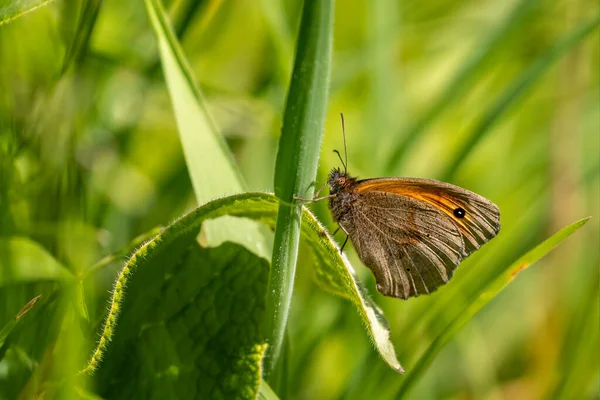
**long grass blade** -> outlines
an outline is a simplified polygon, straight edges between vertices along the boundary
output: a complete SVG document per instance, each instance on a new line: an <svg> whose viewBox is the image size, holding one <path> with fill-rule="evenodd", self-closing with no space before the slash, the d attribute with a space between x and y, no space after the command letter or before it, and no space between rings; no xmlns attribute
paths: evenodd
<svg viewBox="0 0 600 400"><path fill-rule="evenodd" d="M413 147L422 133L452 104L468 89L470 81L476 72L489 56L507 37L510 31L515 28L528 12L540 0L521 0L499 26L487 36L484 42L477 46L470 57L462 66L429 109L409 127L400 143L391 153L386 166L387 174L393 174L401 164L405 157Z"/></svg>
<svg viewBox="0 0 600 400"><path fill-rule="evenodd" d="M527 268L547 254L554 248L584 225L590 217L580 220L562 229L558 232L527 253L512 264L480 294L478 298L469 305L459 316L455 318L439 336L435 338L431 344L413 367L409 368L405 379L402 381L397 393L397 398L400 399L405 397L413 386L425 372L444 346L459 332L461 328L473 318L477 313L500 293L516 276L520 272Z"/></svg>
<svg viewBox="0 0 600 400"><path fill-rule="evenodd" d="M167 19L166 13L160 0L145 0L146 6L158 40L160 55L177 122L188 169L198 204L203 204L219 196L243 192L245 185L226 142L208 113L204 98L174 33ZM208 244L214 246L229 240L243 245L256 254L266 259L270 259L270 244L261 232L258 225L254 221L237 220L226 217L219 221L212 221L203 228Z"/></svg>
<svg viewBox="0 0 600 400"><path fill-rule="evenodd" d="M508 87L497 99L486 112L474 129L468 134L462 145L453 155L442 180L451 180L454 176L465 159L490 131L493 126L508 109L524 96L527 92L549 68L556 61L566 54L598 27L600 17L599 13L560 40L543 54Z"/></svg>

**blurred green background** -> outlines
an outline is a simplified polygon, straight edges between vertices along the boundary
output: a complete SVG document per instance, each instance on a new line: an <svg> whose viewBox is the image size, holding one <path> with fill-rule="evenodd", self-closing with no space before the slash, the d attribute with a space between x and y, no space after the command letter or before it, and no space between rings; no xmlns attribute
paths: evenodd
<svg viewBox="0 0 600 400"><path fill-rule="evenodd" d="M451 283L432 295L403 302L376 294L371 273L361 265L350 245L346 248L357 272L387 316L398 357L407 371L442 328L463 309L471 294L519 256L567 224L591 214L591 222L533 268L523 273L444 349L407 397L411 398L478 399L598 398L599 390L599 322L598 297L600 198L599 40L597 19L592 31L575 42L561 43L598 15L598 2L578 0L464 1L351 1L336 3L333 62L330 99L317 186L339 162L332 149L343 149L339 112L345 113L350 174L362 177L413 176L443 179L476 192L497 203L503 216L501 234L462 264ZM103 257L128 248L135 238L171 221L196 205L154 39L143 1L56 1L0 26L0 237L27 237L78 276L87 275L82 286L72 292L56 291L61 282L41 276L25 277L0 271L0 330L30 300L42 292L60 298L35 323L37 333L56 328L72 339L60 365L84 365L105 312L111 286L124 258L95 267ZM183 0L165 2L175 29L206 98L208 109L229 145L251 191L272 191L275 160L302 1ZM289 399L395 398L402 378L378 358L352 305L318 288L313 281L310 253L301 248L289 328ZM49 361L43 340L31 339L34 347L11 349L0 362L0 398L23 397L35 367ZM85 323L73 315L72 300L84 298L89 320ZM335 227L324 202L310 206L332 231ZM0 16L17 2L2 0Z"/></svg>

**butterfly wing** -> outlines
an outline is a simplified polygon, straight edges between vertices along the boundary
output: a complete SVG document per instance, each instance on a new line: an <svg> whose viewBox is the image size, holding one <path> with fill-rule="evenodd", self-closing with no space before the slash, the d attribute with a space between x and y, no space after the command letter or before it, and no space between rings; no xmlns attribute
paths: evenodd
<svg viewBox="0 0 600 400"><path fill-rule="evenodd" d="M386 295L405 298L433 292L451 278L458 264L466 257L496 235L500 228L498 207L490 201L468 190L439 181L413 178L381 178L359 181L354 188L355 198L346 229L362 260L374 273L379 291Z"/></svg>

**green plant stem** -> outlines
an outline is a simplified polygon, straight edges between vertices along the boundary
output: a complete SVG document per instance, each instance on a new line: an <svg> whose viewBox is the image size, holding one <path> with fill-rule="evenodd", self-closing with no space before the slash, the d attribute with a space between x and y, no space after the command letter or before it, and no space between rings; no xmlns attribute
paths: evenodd
<svg viewBox="0 0 600 400"><path fill-rule="evenodd" d="M278 361L283 344L293 288L300 232L301 206L294 201L294 196L310 197L315 189L312 184L316 175L324 122L326 111L331 59L333 19L333 0L305 1L297 44L295 62L284 114L282 130L277 157L274 183L276 196L282 200L279 207L267 299L267 314L266 331L268 348L264 364L264 375L268 382L277 390L272 381L268 379Z"/></svg>

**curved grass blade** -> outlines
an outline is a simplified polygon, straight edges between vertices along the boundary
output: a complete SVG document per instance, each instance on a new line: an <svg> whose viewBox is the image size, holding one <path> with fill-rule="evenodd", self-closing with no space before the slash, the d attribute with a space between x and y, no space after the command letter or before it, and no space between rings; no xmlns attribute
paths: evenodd
<svg viewBox="0 0 600 400"><path fill-rule="evenodd" d="M245 185L226 143L208 113L202 93L172 29L167 20L166 13L160 0L144 0L158 41L160 55L178 126L183 149L190 176L198 204L203 204L222 195L244 192ZM271 259L271 245L254 222L227 218L220 221L212 221L203 227L208 244L214 247L227 240L241 244L256 254L266 259Z"/></svg>
<svg viewBox="0 0 600 400"><path fill-rule="evenodd" d="M11 1L9 0L6 4L0 5L0 25L11 22L16 19L28 13L36 10L53 2L53 0L15 0Z"/></svg>
<svg viewBox="0 0 600 400"><path fill-rule="evenodd" d="M424 373L440 351L459 331L467 323L484 307L492 300L522 271L527 268L547 254L554 248L584 225L591 217L587 217L567 226L531 250L508 267L498 278L491 282L467 308L461 314L448 324L447 328L438 336L434 340L419 359L414 367L410 369L405 379L401 383L397 393L397 399L404 398L409 392L412 387Z"/></svg>
<svg viewBox="0 0 600 400"><path fill-rule="evenodd" d="M476 126L463 141L463 146L454 152L442 180L451 181L462 163L481 140L489 133L492 126L498 121L500 116L526 94L528 89L539 79L548 68L591 33L595 30L600 19L600 12L587 22L581 25L572 32L561 39L541 56L509 86L507 90L500 95L487 111Z"/></svg>
<svg viewBox="0 0 600 400"><path fill-rule="evenodd" d="M116 326L127 285L134 275L137 268L157 255L162 247L196 232L205 221L227 215L249 218L275 227L280 202L274 195L265 193L246 193L212 201L183 216L167 227L162 232L146 243L132 255L120 273L115 284L108 314L105 321L98 344L82 373L93 373L98 367L103 356L107 350ZM402 368L397 360L385 318L379 308L367 297L363 288L355 278L353 270L347 259L341 256L334 240L308 209L302 207L301 220L302 237L313 251L316 261L315 273L318 283L323 287L348 299L356 306L372 340L381 357L395 370L402 372Z"/></svg>
<svg viewBox="0 0 600 400"><path fill-rule="evenodd" d="M387 174L393 174L417 141L421 133L426 130L428 126L436 120L438 116L463 94L469 86L469 80L473 77L475 72L485 61L488 57L518 24L528 12L540 0L521 0L499 26L487 36L485 42L477 46L467 61L462 64L461 68L450 81L429 109L414 123L410 126L399 144L392 152L386 166Z"/></svg>
<svg viewBox="0 0 600 400"><path fill-rule="evenodd" d="M284 113L283 123L276 163L274 186L276 196L281 199L276 226L267 302L267 313L266 330L268 346L264 374L265 378L277 389L273 382L267 379L277 363L282 348L292 295L300 234L301 205L293 203L293 196L310 198L314 190L313 182L316 176L327 103L330 70L333 29L333 0L305 1L297 42L295 62Z"/></svg>

